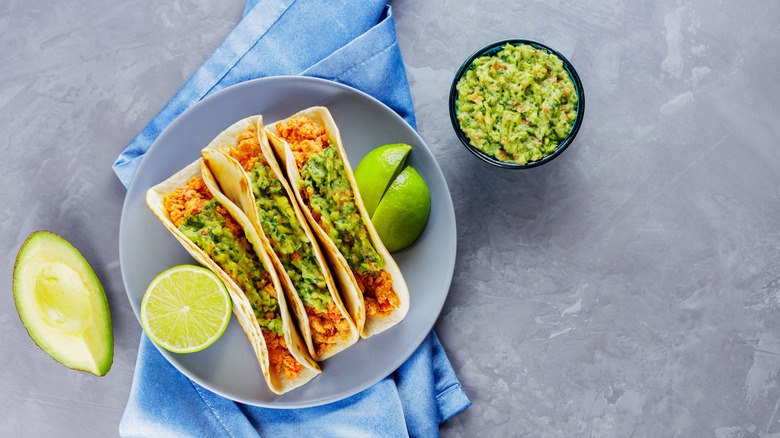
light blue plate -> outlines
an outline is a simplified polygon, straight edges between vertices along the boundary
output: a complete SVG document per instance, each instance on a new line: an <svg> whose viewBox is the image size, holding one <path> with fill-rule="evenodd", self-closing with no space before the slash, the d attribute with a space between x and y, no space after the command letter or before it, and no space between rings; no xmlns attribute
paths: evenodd
<svg viewBox="0 0 780 438"><path fill-rule="evenodd" d="M456 225L451 197L443 175L431 152L416 132L390 108L366 94L344 85L320 79L296 76L264 78L246 82L227 88L203 100L185 112L164 131L151 147L136 173L127 193L121 218L119 244L121 269L129 300L137 318L142 297L148 285L157 274L171 266L195 262L145 205L145 191L198 158L201 150L221 131L239 119L261 113L266 124L282 119L304 108L320 105L330 110L339 128L350 162L354 167L370 150L383 144L405 142L414 146L406 164L413 166L427 183L431 194L431 215L423 234L412 246L393 254L407 282L411 297L410 311L401 323L385 332L358 343L341 353L321 363L323 373L302 387L279 397L267 388L251 346L235 318L219 341L202 352L186 355L160 352L179 370L194 381L216 393L242 403L275 408L299 408L325 404L351 396L376 383L399 367L414 351L432 328L443 306L452 278L456 253Z"/></svg>

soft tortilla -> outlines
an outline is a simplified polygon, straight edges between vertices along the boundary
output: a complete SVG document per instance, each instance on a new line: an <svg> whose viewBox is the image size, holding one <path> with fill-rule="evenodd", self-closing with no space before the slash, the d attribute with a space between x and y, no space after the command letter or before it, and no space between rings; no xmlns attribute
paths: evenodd
<svg viewBox="0 0 780 438"><path fill-rule="evenodd" d="M317 363L312 360L292 324L280 283L272 264L252 226L247 226L250 222L240 211L225 204L226 197L217 190L209 170L202 164L203 159L199 159L166 180L148 190L146 196L147 205L163 224L199 263L215 272L225 284L230 293L233 305L233 312L251 343L261 367L263 375L271 391L277 394L283 394L306 383L321 372ZM256 251L265 269L269 272L275 288L283 326L284 337L290 352L303 367L299 375L293 379L287 379L282 375L271 373L269 355L261 329L255 317L251 304L239 287L207 254L175 227L164 207L163 199L165 195L184 185L191 177L199 177L203 178L213 195L229 212L243 228L247 239Z"/></svg>
<svg viewBox="0 0 780 438"><path fill-rule="evenodd" d="M311 357L318 361L324 360L342 351L355 343L359 338L359 332L342 302L324 256L311 229L294 196L280 168L268 143L261 116L252 116L237 122L218 135L202 152L205 166L209 168L219 187L220 192L224 194L233 207L241 209L253 225L276 269L295 315L298 325ZM326 282L327 288L336 307L349 323L349 330L328 349L318 355L314 343L309 318L303 302L277 254L263 231L256 204L256 200L251 188L252 184L251 178L238 161L229 155L230 148L237 146L239 136L250 124L255 126L262 154L275 175L282 185L298 220L310 242L311 247Z"/></svg>
<svg viewBox="0 0 780 438"><path fill-rule="evenodd" d="M410 299L408 288L399 268L385 247L372 223L363 203L336 124L327 108L323 107L311 107L295 114L286 119L267 125L266 129L269 140L280 160L285 163L288 178L297 199L312 228L319 238L334 272L348 310L360 329L361 338L367 338L386 330L400 322L408 314ZM377 251L385 260L385 269L391 276L393 283L393 289L399 300L399 306L390 314L384 317L367 317L362 294L355 278L344 257L324 230L318 225L309 208L305 204L300 193L301 187L301 177L289 144L277 136L275 124L300 115L310 118L324 128L329 138L337 148L339 156L343 162L354 196L359 211L368 230L371 242Z"/></svg>

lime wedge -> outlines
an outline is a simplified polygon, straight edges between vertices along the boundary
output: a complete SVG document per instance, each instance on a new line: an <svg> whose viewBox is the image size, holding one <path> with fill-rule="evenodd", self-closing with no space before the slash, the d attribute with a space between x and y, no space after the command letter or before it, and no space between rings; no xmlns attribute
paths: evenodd
<svg viewBox="0 0 780 438"><path fill-rule="evenodd" d="M408 155L412 148L410 144L398 143L378 147L369 152L359 163L354 172L355 179L362 199L369 216L372 216L386 190L401 171Z"/></svg>
<svg viewBox="0 0 780 438"><path fill-rule="evenodd" d="M226 329L231 317L231 300L225 285L213 272L200 266L188 265L181 265L170 268L158 275L149 285L141 303L141 323L146 333L155 344L173 353L191 353L203 350L217 341Z"/></svg>
<svg viewBox="0 0 780 438"><path fill-rule="evenodd" d="M394 180L379 203L371 220L381 239L388 251L393 252L408 247L421 235L427 223L430 214L431 206L430 193L424 180L414 168L407 166Z"/></svg>

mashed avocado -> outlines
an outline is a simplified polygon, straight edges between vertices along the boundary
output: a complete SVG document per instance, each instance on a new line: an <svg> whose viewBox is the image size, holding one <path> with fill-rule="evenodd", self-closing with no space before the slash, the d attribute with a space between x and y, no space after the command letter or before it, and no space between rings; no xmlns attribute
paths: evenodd
<svg viewBox="0 0 780 438"><path fill-rule="evenodd" d="M259 324L264 329L278 334L282 334L282 322L277 311L277 299L264 288L269 284L266 278L266 272L260 260L243 237L239 238L228 228L222 225L228 221L218 210L219 203L215 198L207 201L199 212L188 216L179 227L180 231L213 259L238 285L245 293L251 304Z"/></svg>
<svg viewBox="0 0 780 438"><path fill-rule="evenodd" d="M476 59L457 84L457 116L460 127L473 146L498 160L523 164L540 159L554 152L561 140L567 137L577 116L577 94L573 83L560 58L552 54L525 44L517 45L506 44L497 54L483 56Z"/></svg>
<svg viewBox="0 0 780 438"><path fill-rule="evenodd" d="M262 228L306 307L313 307L320 312L325 312L327 303L332 300L323 274L310 244L310 240L304 231L287 197L280 181L275 177L271 168L260 159L250 173L250 177Z"/></svg>
<svg viewBox="0 0 780 438"><path fill-rule="evenodd" d="M332 144L317 154L310 157L301 170L302 186L310 192L310 205L314 215L320 217L320 224L345 258L352 269L362 274L368 274L384 268L384 260L377 252L370 242L368 231L356 206L353 193L343 163L338 155L337 148Z"/></svg>

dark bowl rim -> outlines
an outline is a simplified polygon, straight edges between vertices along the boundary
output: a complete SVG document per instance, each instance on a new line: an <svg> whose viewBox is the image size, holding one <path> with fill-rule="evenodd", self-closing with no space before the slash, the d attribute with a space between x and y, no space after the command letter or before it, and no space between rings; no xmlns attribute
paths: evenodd
<svg viewBox="0 0 780 438"><path fill-rule="evenodd" d="M573 141L577 134L584 118L585 102L585 95L583 86L577 71L568 59L556 50L542 43L532 40L515 38L497 41L489 44L472 53L461 65L457 71L451 84L448 103L450 120L457 136L461 143L475 156L492 165L503 168L512 169L526 169L539 166L552 160L563 153ZM506 44L517 45L525 44L548 52L561 59L566 70L574 83L578 98L577 109L577 116L568 136L559 143L554 152L538 160L529 162L524 165L502 161L490 156L473 146L460 128L457 118L456 102L458 93L456 87L461 78L478 57L496 52Z"/></svg>

